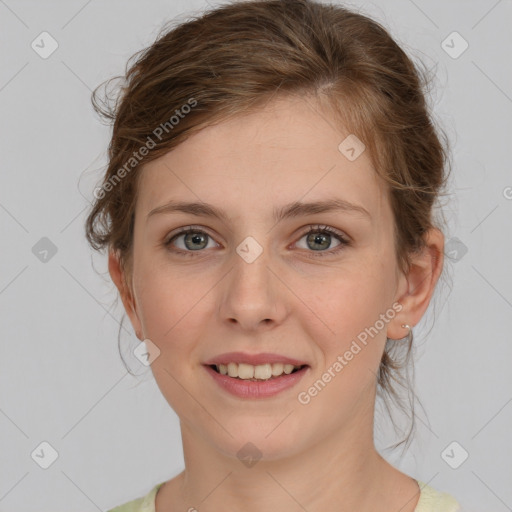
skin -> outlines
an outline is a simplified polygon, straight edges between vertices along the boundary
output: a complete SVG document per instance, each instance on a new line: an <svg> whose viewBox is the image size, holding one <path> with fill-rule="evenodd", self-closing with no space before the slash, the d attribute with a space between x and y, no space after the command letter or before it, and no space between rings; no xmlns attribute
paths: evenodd
<svg viewBox="0 0 512 512"><path fill-rule="evenodd" d="M393 216L384 184L376 174L366 152L350 162L337 148L349 133L339 128L319 99L282 96L271 101L257 113L243 115L201 130L170 152L144 166L136 208L132 269L125 275L115 252L109 254L109 269L138 338L149 339L161 350L151 367L161 392L180 419L186 470L161 486L156 499L156 511L197 509L206 512L222 510L341 511L414 511L420 494L416 481L391 466L376 450L372 437L377 372L387 338L402 338L409 332L401 324L416 325L426 311L442 268L444 236L435 228L426 233L427 249L415 256L409 274L399 272L393 242ZM306 361L311 367L298 385L271 398L249 400L233 397L218 387L201 365L214 356L228 351L273 352ZM359 333L376 322L396 302L403 307L306 406L298 402L297 394L308 389L350 346ZM336 196L364 207L372 216L335 211L288 219L276 224L272 219L273 208L296 201L320 200ZM182 213L146 215L169 200L204 201L228 212L228 221ZM352 240L339 253L327 255L341 243L333 236L319 247L302 233L315 224L331 226ZM180 236L171 247L162 245L178 228L197 224L208 234L203 245ZM262 246L263 253L249 265L235 250L250 235ZM263 455L252 468L241 463L236 453L250 440ZM189 258L170 251L181 252L193 253Z"/></svg>

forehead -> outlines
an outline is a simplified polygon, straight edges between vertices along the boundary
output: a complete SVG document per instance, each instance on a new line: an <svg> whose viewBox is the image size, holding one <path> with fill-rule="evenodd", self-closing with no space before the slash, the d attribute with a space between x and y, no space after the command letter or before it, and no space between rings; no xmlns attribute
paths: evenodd
<svg viewBox="0 0 512 512"><path fill-rule="evenodd" d="M239 214L268 210L268 216L272 215L276 207L296 201L308 201L337 197L363 206L374 216L378 217L385 205L386 188L373 169L369 155L364 151L356 158L349 159L354 153L346 152L347 146L352 145L358 153L362 148L353 145L357 140L338 123L321 104L312 99L291 97L273 100L258 112L241 115L205 128L190 137L168 153L144 166L139 186L138 212L145 216L151 210L171 200L203 201L227 210L231 207Z"/></svg>

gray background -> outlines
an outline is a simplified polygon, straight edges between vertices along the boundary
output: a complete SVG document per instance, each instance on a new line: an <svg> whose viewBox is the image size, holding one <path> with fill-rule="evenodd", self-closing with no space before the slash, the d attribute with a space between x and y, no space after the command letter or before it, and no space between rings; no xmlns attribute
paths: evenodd
<svg viewBox="0 0 512 512"><path fill-rule="evenodd" d="M90 105L90 91L103 80L123 72L128 57L153 41L164 20L196 12L207 5L204 1L0 1L0 89L1 129L0 218L1 225L0 278L1 345L0 366L0 512L11 511L104 510L147 493L152 486L177 474L183 466L178 420L157 388L150 371L128 353L138 343L126 318L121 337L131 369L140 375L135 379L126 372L118 354L117 335L123 311L107 272L106 257L92 253L85 241L83 224L92 194L105 164L109 130L99 122ZM510 1L429 1L395 0L382 3L348 2L382 22L405 49L437 69L437 83L431 99L438 121L450 135L453 151L454 177L445 213L450 225L445 237L452 256L445 261L452 280L440 285L432 307L417 332L416 389L427 413L418 409L416 440L406 454L384 452L387 458L407 473L457 497L470 510L512 511L512 381L510 367L512 359L512 275L511 266L512 175L510 165L512 110L511 36L512 6ZM59 43L56 51L44 60L30 45L45 30ZM470 46L455 59L441 45L456 30ZM395 440L385 424L378 432L378 447L385 447ZM40 444L46 440L59 456L46 470L39 465L50 462L51 449ZM452 38L444 44L459 52L462 41ZM58 252L42 252L48 245L49 238ZM464 449L470 455L461 465Z"/></svg>

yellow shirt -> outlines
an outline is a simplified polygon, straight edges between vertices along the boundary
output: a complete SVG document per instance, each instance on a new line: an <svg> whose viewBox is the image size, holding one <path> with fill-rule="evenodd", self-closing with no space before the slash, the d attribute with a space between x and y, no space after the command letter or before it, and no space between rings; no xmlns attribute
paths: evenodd
<svg viewBox="0 0 512 512"><path fill-rule="evenodd" d="M414 512L459 512L460 506L454 497L444 492L438 491L422 482L417 480L419 486L421 490L419 500ZM162 482L154 486L149 493L144 496L131 501L127 502L112 509L106 512L155 512L155 499L158 489L166 482Z"/></svg>

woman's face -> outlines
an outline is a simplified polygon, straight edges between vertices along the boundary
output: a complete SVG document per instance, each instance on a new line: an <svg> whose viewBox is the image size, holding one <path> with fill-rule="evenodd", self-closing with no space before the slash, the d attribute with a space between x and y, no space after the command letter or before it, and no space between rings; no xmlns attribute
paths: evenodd
<svg viewBox="0 0 512 512"><path fill-rule="evenodd" d="M151 367L158 385L186 429L203 442L233 457L249 440L269 459L298 453L329 436L369 432L372 424L375 382L387 335L397 338L407 335L397 302L407 289L406 279L398 272L393 242L393 216L383 183L377 177L367 154L349 140L339 147L349 134L340 131L325 109L313 100L279 98L258 112L205 128L162 157L144 166L136 209L132 283L134 310L128 310L133 326L161 350ZM252 355L270 352L308 364L298 382L274 395L244 398L225 390L204 364L217 356L234 351ZM223 219L197 211L162 210L150 213L170 202L207 204L224 215ZM326 201L345 201L356 208L292 210L292 214L280 216L294 203L306 204ZM193 224L196 234L178 236L178 230ZM333 233L321 233L326 225ZM308 237L308 228L317 228Z"/></svg>

